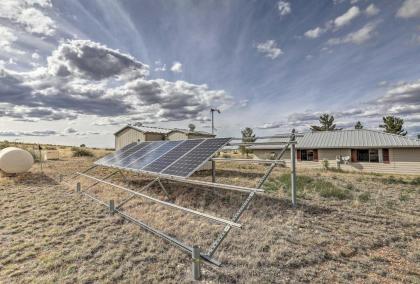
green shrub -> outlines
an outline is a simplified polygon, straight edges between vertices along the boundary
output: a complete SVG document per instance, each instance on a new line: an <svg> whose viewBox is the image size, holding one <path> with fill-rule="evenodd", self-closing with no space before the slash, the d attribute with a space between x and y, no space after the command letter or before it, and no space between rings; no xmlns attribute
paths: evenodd
<svg viewBox="0 0 420 284"><path fill-rule="evenodd" d="M410 184L415 185L420 185L420 177L418 177L414 178L414 179L410 181Z"/></svg>
<svg viewBox="0 0 420 284"><path fill-rule="evenodd" d="M72 148L73 153L73 157L92 157L95 155L92 152L86 149L82 148L76 148L74 149Z"/></svg>
<svg viewBox="0 0 420 284"><path fill-rule="evenodd" d="M396 178L393 176L389 176L388 178L382 180L386 184L407 184L407 182L401 178Z"/></svg>
<svg viewBox="0 0 420 284"><path fill-rule="evenodd" d="M361 202L366 202L370 200L371 196L369 192L365 192L363 193L358 196L358 200Z"/></svg>
<svg viewBox="0 0 420 284"><path fill-rule="evenodd" d="M228 153L223 153L222 156L222 158L227 158L225 159L231 158L231 155L227 154Z"/></svg>
<svg viewBox="0 0 420 284"><path fill-rule="evenodd" d="M10 145L8 141L2 141L4 142L0 142L0 150L6 148L10 146Z"/></svg>
<svg viewBox="0 0 420 284"><path fill-rule="evenodd" d="M325 159L322 161L322 165L325 170L328 170L329 168L329 161Z"/></svg>

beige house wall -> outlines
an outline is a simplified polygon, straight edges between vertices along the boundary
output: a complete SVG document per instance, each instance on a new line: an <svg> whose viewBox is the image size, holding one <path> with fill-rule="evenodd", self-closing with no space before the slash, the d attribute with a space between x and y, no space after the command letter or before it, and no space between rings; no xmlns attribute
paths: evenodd
<svg viewBox="0 0 420 284"><path fill-rule="evenodd" d="M178 132L177 131L169 133L167 137L169 141L170 140L172 141L183 140L187 140L188 138L187 134L186 134L182 132Z"/></svg>
<svg viewBox="0 0 420 284"><path fill-rule="evenodd" d="M116 136L115 137L115 144L116 150L120 149L125 146L131 143L139 141L145 141L145 137L144 133L138 131L131 128L126 128L128 129L125 129Z"/></svg>
<svg viewBox="0 0 420 284"><path fill-rule="evenodd" d="M403 174L407 174L420 175L420 148L389 148L390 162L386 163L381 162L377 163L359 162L350 162L347 164L340 164L340 168L345 171L375 172L376 173ZM322 162L325 158L329 163L329 167L337 167L336 157L340 155L343 156L351 156L351 149L319 149L318 152L319 159L317 162L313 161L297 161L297 167L306 168L323 168ZM262 159L269 159L273 152L277 153L281 150L270 151L272 150L254 150L253 152L256 157ZM290 151L287 151L283 158L286 162L286 166L290 166Z"/></svg>
<svg viewBox="0 0 420 284"><path fill-rule="evenodd" d="M159 141L164 140L164 136L163 134L151 133L147 133L145 134L145 138L146 140L144 141Z"/></svg>

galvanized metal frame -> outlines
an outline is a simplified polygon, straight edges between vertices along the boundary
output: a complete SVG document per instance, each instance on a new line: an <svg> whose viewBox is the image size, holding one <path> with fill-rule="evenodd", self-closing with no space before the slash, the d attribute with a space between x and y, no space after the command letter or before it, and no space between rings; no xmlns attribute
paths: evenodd
<svg viewBox="0 0 420 284"><path fill-rule="evenodd" d="M86 192L81 190L81 185L77 182L77 191L108 208L112 213L116 213L125 219L158 236L164 239L180 248L184 251L193 255L193 270L197 273L197 259L201 259L208 263L219 266L222 264L213 258L214 254L233 227L241 228L241 225L237 223L241 216L248 207L255 195L264 192L261 188L275 167L284 162L280 160L288 148L291 146L292 172L291 170L292 180L292 203L295 208L296 204L296 194L295 147L297 135L293 129L292 134L261 137L261 139L270 138L291 138L287 143L279 142L285 145L282 150L275 158L275 160L260 160L254 161L246 159L225 159L215 158L211 159L213 166L212 175L215 182L215 162L220 161L256 162L263 163L270 163L270 167L266 171L264 175L260 180L255 188L246 187L202 181L149 172L145 172L157 177L139 190L142 191L148 188L157 182L164 192L169 196L160 180L165 179L171 181L184 183L213 188L218 188L248 193L247 197L230 220L228 220L193 210L154 198L133 190L86 174L86 173L99 165L96 165L83 172L77 172L74 177L81 176L95 180L97 182L87 188L92 187L99 183L101 183L118 188L132 194L115 207L113 199L107 204ZM122 206L134 197L139 197L147 199L162 205L168 206L189 213L206 218L212 221L226 225L208 249L206 253L201 253L199 248L193 246L189 246L178 240L160 231L155 229L144 223L121 211ZM200 143L183 155L184 156L202 143ZM109 178L117 172L115 172L104 178ZM249 146L256 143L245 143Z"/></svg>

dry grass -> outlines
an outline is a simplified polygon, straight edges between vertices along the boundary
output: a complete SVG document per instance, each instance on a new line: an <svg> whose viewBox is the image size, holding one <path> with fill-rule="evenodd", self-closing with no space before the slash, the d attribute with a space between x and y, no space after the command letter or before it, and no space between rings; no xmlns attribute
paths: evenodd
<svg viewBox="0 0 420 284"><path fill-rule="evenodd" d="M315 171L298 172L306 181L302 185L298 208L294 210L290 206L287 188L287 169L276 169L271 182L278 182L280 189L272 188L268 194L256 198L240 220L245 228L232 231L214 256L225 264L220 268L203 265L203 279L210 283L327 282L366 282L387 283L420 281L420 232L419 228L420 204L420 186L410 182L413 177L402 177L402 182L389 183L389 176ZM190 277L190 258L171 245L116 216L110 216L103 207L75 193L74 186L76 180L71 180L72 186L66 187L56 182L60 174L67 175L90 166L94 158L72 158L69 149L62 149L62 160L43 163L44 173L40 172L38 163L31 172L17 178L0 180L0 201L2 205L0 212L0 282L58 282L63 283L86 282L187 282ZM139 199L134 199L124 206L126 211L149 224L191 244L197 244L206 250L223 226ZM245 198L244 194L186 186L175 183L165 183L172 201L183 206L227 218L231 216ZM254 186L263 173L263 166L225 164L218 166L218 182ZM88 191L106 202L110 199L120 200L128 195L107 186L98 186ZM150 177L127 174L128 186L138 188L150 181ZM341 199L334 195L322 194L318 184L348 192L348 197ZM146 192L163 200L168 199L156 186ZM202 180L211 180L209 172L201 172L193 177ZM96 176L105 176L110 172L107 168L94 171ZM112 182L126 184L121 176L116 175ZM82 183L85 187L93 182L81 178ZM106 152L95 152L97 156Z"/></svg>

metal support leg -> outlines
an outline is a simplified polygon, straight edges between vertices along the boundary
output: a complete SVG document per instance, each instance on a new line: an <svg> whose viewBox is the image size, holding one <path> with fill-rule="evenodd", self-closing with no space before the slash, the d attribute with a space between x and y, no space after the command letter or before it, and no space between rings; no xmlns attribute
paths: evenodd
<svg viewBox="0 0 420 284"><path fill-rule="evenodd" d="M292 143L292 148L290 151L290 157L292 161L291 162L291 176L290 183L292 191L292 206L295 207L296 207L297 203L296 205L296 147L294 143ZM294 141L295 137L295 131L293 128L292 133L292 138Z"/></svg>
<svg viewBox="0 0 420 284"><path fill-rule="evenodd" d="M110 214L114 214L115 212L115 207L114 200L110 200L109 202L109 206Z"/></svg>
<svg viewBox="0 0 420 284"><path fill-rule="evenodd" d="M212 164L212 182L215 183L216 181L216 165L215 161L212 160L211 162Z"/></svg>
<svg viewBox="0 0 420 284"><path fill-rule="evenodd" d="M200 255L200 251L199 247L194 245L192 248L192 274L193 280L199 280L201 277L201 270L200 263L201 259Z"/></svg>
<svg viewBox="0 0 420 284"><path fill-rule="evenodd" d="M157 181L159 184L159 185L164 192L168 199L170 199L169 193L168 193L166 189L163 185L160 179L158 177Z"/></svg>

